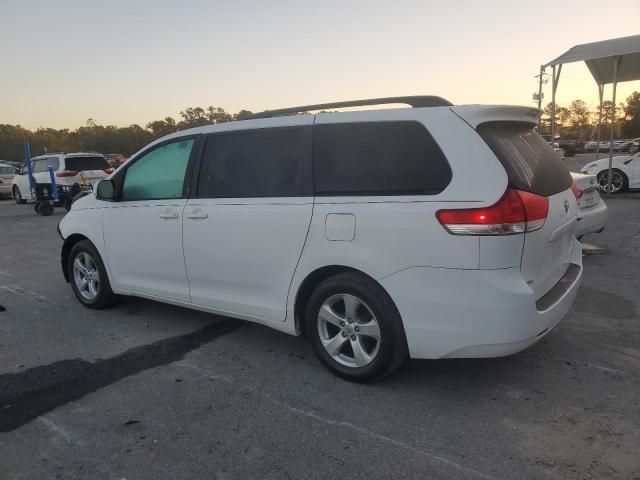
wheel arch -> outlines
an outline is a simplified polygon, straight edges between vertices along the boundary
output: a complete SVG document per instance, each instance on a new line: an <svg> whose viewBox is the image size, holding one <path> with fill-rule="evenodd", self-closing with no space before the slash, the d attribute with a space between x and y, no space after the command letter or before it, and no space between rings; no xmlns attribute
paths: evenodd
<svg viewBox="0 0 640 480"><path fill-rule="evenodd" d="M68 261L70 252L74 245L83 240L87 240L93 244L89 238L81 234L75 233L70 235L65 239L62 247L61 256L61 264L64 277L66 282L69 283L70 281L70 277L68 269Z"/></svg>
<svg viewBox="0 0 640 480"><path fill-rule="evenodd" d="M307 275L301 283L297 290L294 305L295 331L304 336L304 322L302 320L308 301L316 287L325 280L336 275L347 272L353 272L365 276L379 285L387 294L396 308L395 302L388 291L373 277L365 272L356 268L343 265L327 265L316 269L307 274Z"/></svg>

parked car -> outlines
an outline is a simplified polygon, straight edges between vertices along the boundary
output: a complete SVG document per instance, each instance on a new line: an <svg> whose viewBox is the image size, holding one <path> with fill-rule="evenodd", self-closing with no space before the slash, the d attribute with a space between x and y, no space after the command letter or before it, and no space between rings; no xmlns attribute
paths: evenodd
<svg viewBox="0 0 640 480"><path fill-rule="evenodd" d="M259 323L292 334L305 334L322 363L339 376L356 381L374 380L395 370L405 358L493 357L513 354L540 340L559 322L574 301L582 276L581 246L574 236L578 208L569 171L535 130L539 111L530 107L454 106L439 97L386 98L386 103L411 103L417 107L296 115L297 111L324 110L367 103L363 101L294 108L254 115L252 119L195 128L166 136L145 147L89 194L75 201L58 226L64 242L61 254L63 272L78 300L88 308L103 308L115 301L117 295L134 295Z"/></svg>
<svg viewBox="0 0 640 480"><path fill-rule="evenodd" d="M625 140L617 149L618 152L629 153L637 153L640 149L640 139L632 139L628 140Z"/></svg>
<svg viewBox="0 0 640 480"><path fill-rule="evenodd" d="M22 164L21 162L10 161L0 160L0 163L6 165L10 165L15 167L17 172L20 168L21 168Z"/></svg>
<svg viewBox="0 0 640 480"><path fill-rule="evenodd" d="M93 185L113 172L113 168L108 164L103 155L94 153L53 153L32 158L31 162L33 175L36 183L51 183L49 171L49 167L52 167L55 173L55 180L57 184L71 186L78 185L79 192L83 185ZM28 170L25 164L20 171L20 174L15 176L12 182L12 194L17 204L24 203L28 200L33 200L28 175Z"/></svg>
<svg viewBox="0 0 640 480"><path fill-rule="evenodd" d="M611 193L620 193L630 188L640 188L640 153L636 153L629 155L617 156L612 158L612 176ZM608 177L609 158L603 158L587 164L580 171L584 174L595 175L602 191L607 191Z"/></svg>
<svg viewBox="0 0 640 480"><path fill-rule="evenodd" d="M15 167L11 165L3 163L0 163L0 197L6 196L11 197L12 194L11 191L12 180L15 175L16 171Z"/></svg>
<svg viewBox="0 0 640 480"><path fill-rule="evenodd" d="M110 154L105 154L105 158L114 169L118 168L128 160L128 159L129 158L122 154L117 153L114 153Z"/></svg>
<svg viewBox="0 0 640 480"><path fill-rule="evenodd" d="M595 153L598 145L596 141L591 141L585 144L585 152L591 153ZM599 145L599 152L609 152L609 142L607 141L601 141Z"/></svg>
<svg viewBox="0 0 640 480"><path fill-rule="evenodd" d="M553 143L551 140L551 135L542 135L546 142L551 146L561 159L564 159L566 156L565 150L561 148L559 142L554 141Z"/></svg>
<svg viewBox="0 0 640 480"><path fill-rule="evenodd" d="M575 234L579 240L585 235L591 233L599 233L604 230L608 214L608 209L605 203L601 198L598 189L599 185L595 175L589 175L571 172L571 175L574 181L574 193L578 202L578 210Z"/></svg>
<svg viewBox="0 0 640 480"><path fill-rule="evenodd" d="M574 156L579 153L585 153L585 142L580 140L559 140L558 143L560 149L561 147L564 151L566 156L570 157Z"/></svg>

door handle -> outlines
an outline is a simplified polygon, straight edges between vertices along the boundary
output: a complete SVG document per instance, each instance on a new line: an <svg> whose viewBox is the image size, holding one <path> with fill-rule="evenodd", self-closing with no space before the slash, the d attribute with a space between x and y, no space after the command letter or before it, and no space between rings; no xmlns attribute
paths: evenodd
<svg viewBox="0 0 640 480"><path fill-rule="evenodd" d="M160 214L159 213L159 217L163 219L175 219L179 218L179 214L174 211L166 211Z"/></svg>
<svg viewBox="0 0 640 480"><path fill-rule="evenodd" d="M189 219L206 219L208 218L208 214L202 210L201 209L197 209L187 214L186 217Z"/></svg>

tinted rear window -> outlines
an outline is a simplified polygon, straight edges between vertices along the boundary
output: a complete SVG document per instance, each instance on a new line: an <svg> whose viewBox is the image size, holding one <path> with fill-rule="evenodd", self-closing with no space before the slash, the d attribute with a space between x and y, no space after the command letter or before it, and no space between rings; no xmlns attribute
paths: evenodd
<svg viewBox="0 0 640 480"><path fill-rule="evenodd" d="M553 149L533 128L530 124L515 122L491 122L480 125L477 129L479 133L496 155L507 172L510 185L514 188L545 196L554 195L570 188L572 184L572 178L567 168L559 156Z"/></svg>
<svg viewBox="0 0 640 480"><path fill-rule="evenodd" d="M0 174L6 175L7 174L15 174L15 168L13 167L0 166Z"/></svg>
<svg viewBox="0 0 640 480"><path fill-rule="evenodd" d="M78 171L97 170L101 170L111 167L108 163L103 157L91 156L84 157L67 157L65 160L65 168L68 170Z"/></svg>
<svg viewBox="0 0 640 480"><path fill-rule="evenodd" d="M314 177L316 193L320 195L408 195L437 194L444 190L451 180L451 170L444 155L432 137L422 124L403 120L402 122L372 122L323 124L314 126Z"/></svg>

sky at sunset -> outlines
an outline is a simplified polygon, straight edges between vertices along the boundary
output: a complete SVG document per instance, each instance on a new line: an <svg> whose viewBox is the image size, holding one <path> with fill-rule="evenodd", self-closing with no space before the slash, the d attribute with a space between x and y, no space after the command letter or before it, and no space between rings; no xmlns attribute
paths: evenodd
<svg viewBox="0 0 640 480"><path fill-rule="evenodd" d="M457 104L472 103L533 104L531 97L537 87L538 66L556 57L575 44L640 34L640 10L638 0L594 1L429 1L425 0L365 1L281 1L217 0L189 1L97 0L69 1L0 0L0 123L20 124L26 127L76 128L92 117L98 124L142 124L167 116L179 117L179 111L189 106L220 106L232 113L244 108L252 111L319 102L372 97L424 94L440 95ZM587 68L581 63L564 66L558 92L560 105L580 97L595 107L598 90ZM619 102L640 86L640 81L619 85ZM610 21L606 8L615 4L615 19ZM609 99L611 86L604 93Z"/></svg>

